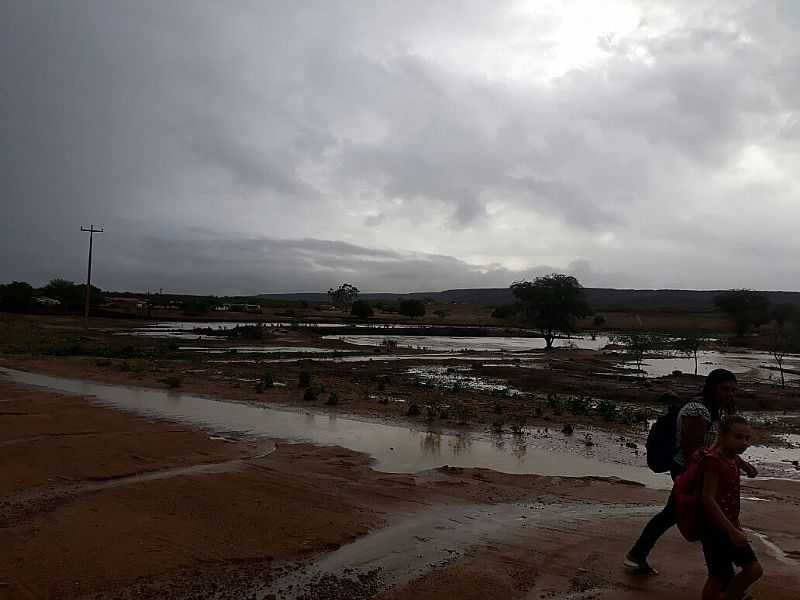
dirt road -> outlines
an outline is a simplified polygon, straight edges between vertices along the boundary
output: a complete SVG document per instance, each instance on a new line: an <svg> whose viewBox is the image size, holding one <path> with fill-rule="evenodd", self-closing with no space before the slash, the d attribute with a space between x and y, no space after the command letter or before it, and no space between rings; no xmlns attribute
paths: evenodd
<svg viewBox="0 0 800 600"><path fill-rule="evenodd" d="M133 416L92 404L84 398L17 386L0 380L0 599L56 598L377 598L398 600L408 598L696 598L705 573L699 548L683 542L671 531L653 555L663 575L651 580L631 576L619 567L621 555L663 497L662 492L620 482L507 475L486 470L444 469L412 475L392 475L371 470L367 457L333 447L223 439L198 430ZM771 481L748 488L743 517L754 530L754 545L768 572L758 598L795 600L800 584L800 519L800 484Z"/></svg>

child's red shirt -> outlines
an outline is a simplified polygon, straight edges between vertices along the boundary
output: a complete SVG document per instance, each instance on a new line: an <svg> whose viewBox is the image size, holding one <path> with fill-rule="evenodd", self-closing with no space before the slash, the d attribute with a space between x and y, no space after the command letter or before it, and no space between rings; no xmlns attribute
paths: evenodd
<svg viewBox="0 0 800 600"><path fill-rule="evenodd" d="M725 458L717 450L707 452L703 460L703 473L717 472L718 476L718 484L715 498L723 513L734 526L738 526L740 513L740 474L737 460Z"/></svg>

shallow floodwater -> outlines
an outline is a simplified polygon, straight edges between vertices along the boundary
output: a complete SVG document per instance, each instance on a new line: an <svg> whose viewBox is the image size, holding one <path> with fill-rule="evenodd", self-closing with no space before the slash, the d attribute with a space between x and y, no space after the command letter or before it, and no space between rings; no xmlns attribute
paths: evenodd
<svg viewBox="0 0 800 600"><path fill-rule="evenodd" d="M165 321L152 323L123 332L117 334L147 337L152 337L202 339L214 339L213 334L211 336L194 333L196 329L207 329L219 331L221 336L224 332L238 326L257 325L272 328L319 328L326 329L342 327L363 328L382 328L387 330L412 327L421 330L432 326L429 325L412 325L392 323L340 323L272 321L250 320L236 321Z"/></svg>
<svg viewBox="0 0 800 600"><path fill-rule="evenodd" d="M735 373L744 375L761 380L780 382L780 373L776 370L776 366L772 355L766 352L728 352L706 351L699 354L698 367L698 375L704 376L716 368L725 368ZM649 377L659 377L668 375L677 370L687 373L694 373L694 359L682 357L661 358L647 359L643 367ZM795 370L800 368L800 356L787 356L784 362L784 369L790 369ZM785 373L786 382L800 379L800 375L791 373Z"/></svg>
<svg viewBox="0 0 800 600"><path fill-rule="evenodd" d="M526 351L545 348L544 338L491 336L478 337L444 336L381 335L328 335L323 338L338 340L354 345L381 346L385 339L392 340L397 342L398 347L423 349L435 351L447 351L456 352L464 350L471 351L497 352L508 351ZM593 339L588 337L582 337L555 339L554 347L568 347L572 346L582 349L600 350L609 344L609 336L597 336Z"/></svg>
<svg viewBox="0 0 800 600"><path fill-rule="evenodd" d="M351 350L342 350L327 348L299 346L244 346L222 347L180 346L178 349L182 351L190 351L207 354L223 354L230 353L253 354L330 354L334 355L341 354L350 354L356 351Z"/></svg>
<svg viewBox="0 0 800 600"><path fill-rule="evenodd" d="M244 363L282 363L313 362L352 363L367 362L386 362L409 361L431 362L458 361L486 363L486 366L511 366L533 368L538 367L543 356L532 354L514 354L513 358L515 362L494 362L485 356L468 355L459 353L433 353L399 354L380 353L366 354L343 354L350 351L335 351L344 355L330 356L310 356L272 359L268 356L260 359L232 359L212 360L208 362L229 364Z"/></svg>
<svg viewBox="0 0 800 600"><path fill-rule="evenodd" d="M168 419L218 432L339 446L367 454L374 459L376 469L387 472L413 473L446 465L468 468L479 467L508 473L576 477L590 476L622 478L661 488L669 486L669 477L655 474L643 467L597 460L587 451L582 454L576 448L583 447L574 441L560 440L567 451L554 451L537 448L520 440L513 441L511 436L489 440L467 433L461 435L415 430L407 427L341 417L334 414L315 414L302 410L280 409L220 401L176 392L103 384L48 376L0 368L0 372L16 382L68 393L92 396L103 404L142 415Z"/></svg>

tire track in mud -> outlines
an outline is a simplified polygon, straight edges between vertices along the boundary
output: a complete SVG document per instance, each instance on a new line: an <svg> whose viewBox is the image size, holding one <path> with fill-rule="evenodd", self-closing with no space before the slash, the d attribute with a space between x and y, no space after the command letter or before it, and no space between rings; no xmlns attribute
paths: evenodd
<svg viewBox="0 0 800 600"><path fill-rule="evenodd" d="M9 527L43 512L50 511L78 496L129 485L178 477L224 473L234 471L254 461L268 457L278 449L276 444L269 451L252 456L225 461L221 461L161 469L139 473L96 478L77 482L34 489L3 498L0 502L0 527Z"/></svg>

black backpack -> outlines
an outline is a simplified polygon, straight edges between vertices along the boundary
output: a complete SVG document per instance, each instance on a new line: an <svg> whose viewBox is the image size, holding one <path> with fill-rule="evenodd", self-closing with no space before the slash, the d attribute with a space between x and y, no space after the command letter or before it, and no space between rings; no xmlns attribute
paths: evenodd
<svg viewBox="0 0 800 600"><path fill-rule="evenodd" d="M677 449L676 439L677 435L677 417L684 403L674 402L669 406L668 410L657 419L650 428L646 444L648 468L657 473L669 472Z"/></svg>

